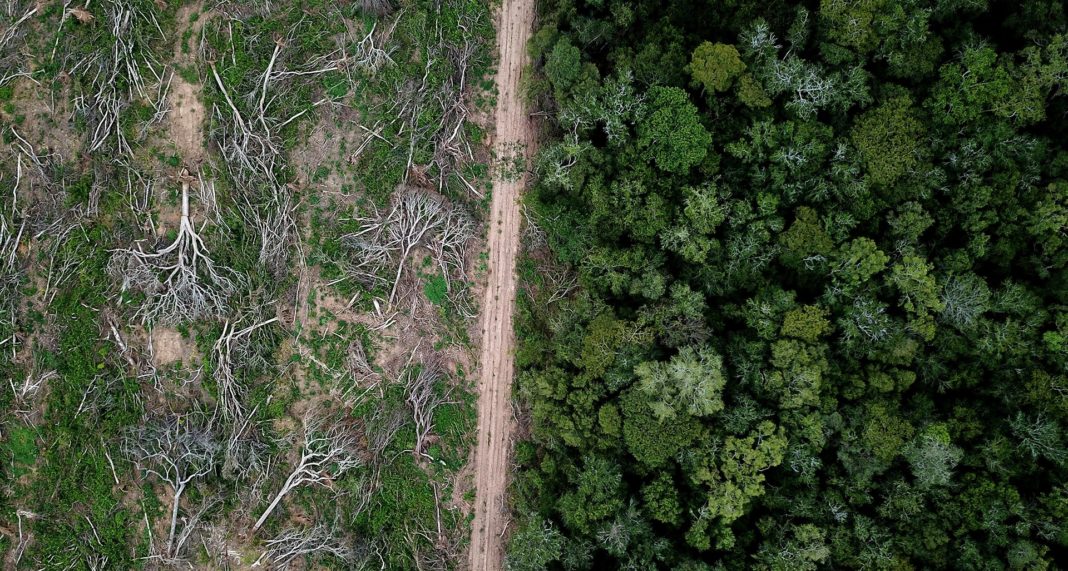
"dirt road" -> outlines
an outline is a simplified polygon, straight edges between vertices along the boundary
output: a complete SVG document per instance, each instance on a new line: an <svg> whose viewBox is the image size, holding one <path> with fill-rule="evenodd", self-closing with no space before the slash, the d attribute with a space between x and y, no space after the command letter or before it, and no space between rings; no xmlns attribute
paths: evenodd
<svg viewBox="0 0 1068 571"><path fill-rule="evenodd" d="M509 448L512 417L511 402L514 334L512 324L516 287L515 271L520 229L519 195L526 180L522 177L497 178L494 184L487 234L489 261L488 281L481 309L482 348L480 370L477 431L478 435L475 462L476 501L470 549L470 566L473 571L495 571L502 568L503 560L504 505L509 473ZM532 142L532 129L520 96L520 78L527 63L526 44L532 34L534 12L534 0L503 0L498 28L499 64L496 82L498 94L495 122L495 145L500 156L519 146L529 150Z"/></svg>

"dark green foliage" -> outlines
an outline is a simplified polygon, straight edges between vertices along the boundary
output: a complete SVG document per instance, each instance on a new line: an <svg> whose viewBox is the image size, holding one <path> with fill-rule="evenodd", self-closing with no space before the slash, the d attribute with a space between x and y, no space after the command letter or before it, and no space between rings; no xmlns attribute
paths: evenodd
<svg viewBox="0 0 1068 571"><path fill-rule="evenodd" d="M685 91L675 88L656 87L649 90L648 115L638 125L638 147L650 152L655 162L661 169L675 173L680 173L699 163L706 155L711 140L709 134L700 123L696 108L691 104Z"/></svg>
<svg viewBox="0 0 1068 571"><path fill-rule="evenodd" d="M531 47L545 91L555 137L543 146L528 204L548 235L548 249L535 254L572 268L581 286L562 300L530 270L517 324L519 393L534 422L515 487L520 526L510 546L516 569L845 569L1053 569L1068 566L1068 491L1068 272L1068 123L1063 93L1068 59L1062 3L955 1L687 2L553 1L545 4L544 27Z"/></svg>

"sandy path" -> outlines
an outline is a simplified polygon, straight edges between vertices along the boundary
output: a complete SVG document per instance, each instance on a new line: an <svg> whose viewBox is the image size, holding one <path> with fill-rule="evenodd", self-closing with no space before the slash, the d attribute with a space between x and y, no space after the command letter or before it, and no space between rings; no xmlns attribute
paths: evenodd
<svg viewBox="0 0 1068 571"><path fill-rule="evenodd" d="M478 435L475 462L476 501L470 549L470 566L473 571L494 571L502 568L504 551L501 538L506 520L505 497L510 469L508 458L512 418L511 391L514 373L513 360L514 333L512 325L516 286L515 270L520 228L519 196L525 180L519 177L515 180L495 180L488 229L489 273L481 313L482 347L480 369L477 431ZM518 144L527 150L531 146L533 135L520 95L520 77L527 63L526 44L531 35L535 11L533 0L503 0L498 29L500 56L496 82L498 94L495 122L495 143L499 155L505 155Z"/></svg>

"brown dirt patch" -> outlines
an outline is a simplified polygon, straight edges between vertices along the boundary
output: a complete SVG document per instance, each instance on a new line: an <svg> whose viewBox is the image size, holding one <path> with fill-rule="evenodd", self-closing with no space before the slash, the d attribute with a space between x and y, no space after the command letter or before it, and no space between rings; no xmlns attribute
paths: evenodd
<svg viewBox="0 0 1068 571"><path fill-rule="evenodd" d="M204 126L207 116L207 111L200 97L204 86L199 82L188 80L175 69L167 96L169 111L165 124L171 142L187 167L193 172L208 156L204 144ZM203 11L203 2L195 2L181 7L176 14L177 27L174 37L176 38L172 65L191 69L199 64L195 54L199 43L204 25L213 15L211 11ZM193 15L198 15L194 22Z"/></svg>
<svg viewBox="0 0 1068 571"><path fill-rule="evenodd" d="M72 115L70 85L69 79L60 83L61 87L58 93L52 94L44 84L38 84L26 78L19 78L12 81L14 108L14 114L8 114L0 109L0 117L6 122L15 122L20 116L23 120L15 128L21 136L34 146L37 153L42 156L52 154L58 162L67 162L76 159L83 149L82 138L75 134L73 124L68 120Z"/></svg>
<svg viewBox="0 0 1068 571"><path fill-rule="evenodd" d="M323 112L320 118L307 132L304 139L291 153L289 162L297 176L297 183L303 188L316 188L316 192L350 197L351 193L343 195L340 190L347 182L351 183L358 179L358 174L348 155L353 152L368 135L356 125L356 112L348 106L344 106L337 110Z"/></svg>
<svg viewBox="0 0 1068 571"><path fill-rule="evenodd" d="M185 164L191 168L196 168L206 157L203 126L206 118L206 110L200 98L203 87L199 84L190 83L175 73L167 96L170 109L167 121L167 128L180 156Z"/></svg>
<svg viewBox="0 0 1068 571"><path fill-rule="evenodd" d="M504 556L504 535L509 518L506 512L506 492L510 474L508 457L511 450L512 412L511 399L514 370L513 354L514 332L512 326L516 286L515 269L521 223L519 199L526 177L494 180L491 209L487 227L488 265L488 281L481 309L482 352L480 362L477 441L475 456L476 501L469 555L471 569L475 571L496 571L502 569ZM520 86L522 73L527 65L526 44L532 33L535 9L533 0L504 0L499 16L498 37L500 56L496 82L498 94L495 122L495 146L498 151L520 147L529 152L533 142L533 131L522 101Z"/></svg>
<svg viewBox="0 0 1068 571"><path fill-rule="evenodd" d="M152 348L152 363L158 367L178 362L188 363L196 354L196 347L192 340L183 337L179 331L174 328L156 326L150 333Z"/></svg>

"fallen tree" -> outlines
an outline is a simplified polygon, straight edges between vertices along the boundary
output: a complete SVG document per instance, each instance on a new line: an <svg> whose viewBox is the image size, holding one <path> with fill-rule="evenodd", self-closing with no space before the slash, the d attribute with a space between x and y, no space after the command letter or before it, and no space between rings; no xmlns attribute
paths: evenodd
<svg viewBox="0 0 1068 571"><path fill-rule="evenodd" d="M148 45L151 41L164 39L164 34L157 20L155 4L130 2L122 0L106 0L103 6L106 16L106 38L102 41L93 40L89 44L103 46L87 50L81 45L74 44L75 34L67 34L68 42L65 68L71 76L84 78L86 89L74 99L75 109L91 127L88 131L87 151L91 153L100 150L112 140L119 154L131 156L133 152L124 132L123 119L133 100L138 99L148 102L154 111L150 123L160 121L166 115L166 96L173 73L157 60ZM72 17L85 24L95 19L86 9L65 7L61 25Z"/></svg>
<svg viewBox="0 0 1068 571"><path fill-rule="evenodd" d="M283 530L275 537L265 542L266 548L253 565L255 567L267 562L276 567L283 568L299 557L322 555L329 555L337 558L344 562L351 563L356 559L356 552L343 538L339 537L338 525L336 521L330 524L320 521L309 527L303 528L289 527Z"/></svg>
<svg viewBox="0 0 1068 571"><path fill-rule="evenodd" d="M168 325L209 317L221 317L227 313L229 299L237 290L240 277L230 269L217 266L211 258L198 229L191 223L189 199L189 180L183 177L181 195L181 216L177 236L170 244L153 252L144 252L139 243L136 249L114 249L108 269L111 275L122 282L122 292L130 289L142 292L148 297L137 312L143 323L158 323Z"/></svg>
<svg viewBox="0 0 1068 571"><path fill-rule="evenodd" d="M211 419L198 412L183 415L174 415L150 421L143 426L130 431L125 440L124 447L127 457L147 473L154 476L163 484L169 487L172 493L168 536L163 551L157 556L165 562L176 562L192 530L207 508L203 508L186 521L184 530L176 536L180 506L183 495L190 485L212 472L217 464L219 446Z"/></svg>
<svg viewBox="0 0 1068 571"><path fill-rule="evenodd" d="M355 435L339 422L327 418L323 412L313 411L304 416L300 457L280 489L252 527L254 531L260 528L286 495L299 487L307 485L326 485L362 464L357 455L357 441Z"/></svg>

